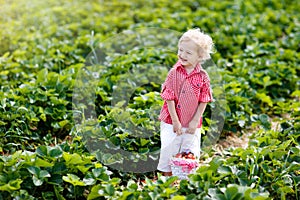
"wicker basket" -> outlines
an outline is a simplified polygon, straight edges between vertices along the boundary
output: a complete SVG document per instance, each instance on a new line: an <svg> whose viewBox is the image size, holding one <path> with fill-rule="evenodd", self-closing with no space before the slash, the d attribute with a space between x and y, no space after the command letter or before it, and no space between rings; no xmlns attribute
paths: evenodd
<svg viewBox="0 0 300 200"><path fill-rule="evenodd" d="M177 158L173 157L170 162L171 170L172 170L172 174L173 176L177 176L180 180L187 179L188 179L188 175L195 172L198 166L198 160L181 158Z"/></svg>

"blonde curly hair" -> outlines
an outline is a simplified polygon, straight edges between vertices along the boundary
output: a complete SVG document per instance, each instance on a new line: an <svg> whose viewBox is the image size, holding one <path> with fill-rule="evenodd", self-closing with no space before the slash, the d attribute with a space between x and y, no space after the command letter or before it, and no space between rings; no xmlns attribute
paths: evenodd
<svg viewBox="0 0 300 200"><path fill-rule="evenodd" d="M179 44L183 41L188 41L192 40L199 48L198 53L199 51L200 61L201 62L203 62L211 58L210 54L214 53L213 48L214 48L214 44L211 37L208 35L202 32L199 28L194 28L196 29L191 29L184 33L179 40L178 44Z"/></svg>

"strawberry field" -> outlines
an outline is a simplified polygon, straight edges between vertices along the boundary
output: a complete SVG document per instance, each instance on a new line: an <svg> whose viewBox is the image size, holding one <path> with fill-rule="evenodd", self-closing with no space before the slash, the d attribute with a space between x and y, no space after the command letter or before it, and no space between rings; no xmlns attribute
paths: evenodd
<svg viewBox="0 0 300 200"><path fill-rule="evenodd" d="M300 28L299 1L290 0L234 1L176 1L155 0L147 1L129 0L53 1L0 0L0 175L0 199L125 199L154 199L257 200L272 199L291 200L300 199ZM211 79L215 102L209 104L204 116L202 138L202 149L199 167L195 173L190 175L188 180L182 180L176 185L177 177L163 177L155 170L160 149L158 112L162 103L160 96L161 84L169 70L176 61L176 48L178 36L192 27L198 27L212 37L215 44L215 52L206 67ZM217 146L220 141L225 141L229 135L249 138L246 146L233 145L220 150Z"/></svg>

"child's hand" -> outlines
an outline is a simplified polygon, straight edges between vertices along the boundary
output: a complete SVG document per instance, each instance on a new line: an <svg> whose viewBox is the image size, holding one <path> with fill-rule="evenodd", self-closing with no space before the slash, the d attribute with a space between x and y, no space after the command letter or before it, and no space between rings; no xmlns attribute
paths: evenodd
<svg viewBox="0 0 300 200"><path fill-rule="evenodd" d="M191 121L190 121L188 129L187 128L186 133L190 134L194 134L196 130L198 125L198 121L194 120L193 120Z"/></svg>
<svg viewBox="0 0 300 200"><path fill-rule="evenodd" d="M173 122L173 130L177 135L181 135L182 133L182 127L180 122Z"/></svg>

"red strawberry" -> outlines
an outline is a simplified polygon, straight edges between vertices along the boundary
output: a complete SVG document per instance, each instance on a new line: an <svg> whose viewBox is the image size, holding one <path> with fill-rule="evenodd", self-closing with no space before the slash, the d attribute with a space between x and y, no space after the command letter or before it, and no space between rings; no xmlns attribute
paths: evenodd
<svg viewBox="0 0 300 200"><path fill-rule="evenodd" d="M182 158L182 154L180 153L178 153L174 156L177 158Z"/></svg>
<svg viewBox="0 0 300 200"><path fill-rule="evenodd" d="M189 153L187 156L188 159L192 159L193 155L194 154Z"/></svg>

